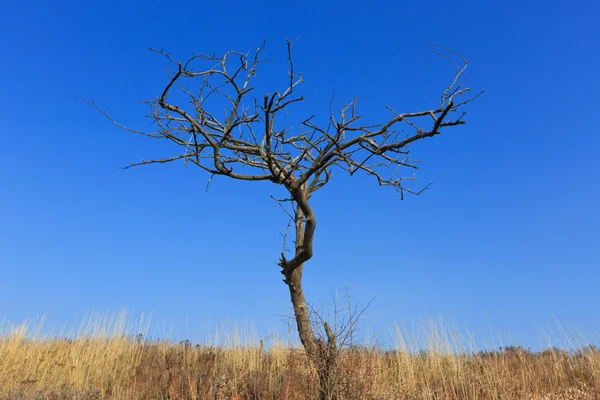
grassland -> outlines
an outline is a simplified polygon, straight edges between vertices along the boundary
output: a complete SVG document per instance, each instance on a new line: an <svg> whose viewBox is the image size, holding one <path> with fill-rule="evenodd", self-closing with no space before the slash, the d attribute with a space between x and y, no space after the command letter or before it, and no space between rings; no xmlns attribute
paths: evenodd
<svg viewBox="0 0 600 400"><path fill-rule="evenodd" d="M25 323L17 326L3 325L0 338L0 399L83 399L314 399L318 390L318 381L301 349L278 339L266 344L262 340L243 339L235 332L226 332L230 337L216 345L194 345L187 341L179 343L163 340L146 340L139 328L127 328L122 315L114 317L93 316L76 331L52 335L44 332L40 326ZM338 399L455 399L468 400L483 399L506 400L543 399L600 400L600 352L593 346L568 350L550 349L534 353L515 346L483 352L470 349L470 341L436 324L428 329L425 347L398 330L396 348L391 350L375 345L350 346L340 351L335 372L335 382Z"/></svg>

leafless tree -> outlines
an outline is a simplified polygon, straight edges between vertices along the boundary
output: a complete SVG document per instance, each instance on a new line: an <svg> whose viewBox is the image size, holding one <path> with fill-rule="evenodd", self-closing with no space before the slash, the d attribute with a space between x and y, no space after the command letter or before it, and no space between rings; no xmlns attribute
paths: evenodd
<svg viewBox="0 0 600 400"><path fill-rule="evenodd" d="M175 156L142 161L126 167L180 161L193 164L209 173L211 178L220 176L249 181L269 181L285 188L289 196L278 201L292 206L290 226L295 230L295 251L288 257L284 247L278 263L290 294L300 341L316 368L323 387L327 387L328 356L336 351L335 335L327 323L322 324L328 340L319 339L311 323L310 314L302 287L303 266L312 257L316 218L310 201L313 194L329 182L335 169L346 170L351 176L360 171L371 176L382 186L393 186L403 198L406 193L421 193L406 186L406 180L414 180L414 175L404 176L400 172L418 169L406 148L413 142L438 135L446 128L464 124L462 108L481 93L469 97L470 88L461 86L468 61L463 55L439 46L433 48L435 52L451 61L457 69L434 108L398 113L388 106L390 117L379 124L362 124L356 97L337 113L329 109L327 123L319 124L314 116L302 120L300 132L279 128L282 113L305 98L297 95L299 85L303 82L302 75L295 72L292 56L293 43L287 40L287 59L289 68L285 89L256 98L253 83L260 65L267 60L262 58L265 43L252 53L230 51L219 57L212 55L194 55L185 62L180 62L164 51L151 49L166 58L173 67L169 81L160 95L148 103L151 109L148 115L158 129L148 132L129 128L115 121L103 109L97 108L118 127L152 138L167 139L181 148ZM328 396L323 388L321 398Z"/></svg>

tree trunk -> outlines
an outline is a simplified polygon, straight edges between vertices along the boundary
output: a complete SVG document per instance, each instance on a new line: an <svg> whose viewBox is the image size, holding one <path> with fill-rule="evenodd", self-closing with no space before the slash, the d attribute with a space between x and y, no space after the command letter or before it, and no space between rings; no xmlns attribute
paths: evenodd
<svg viewBox="0 0 600 400"><path fill-rule="evenodd" d="M286 283L289 289L294 311L298 332L301 342L308 354L311 360L316 360L318 356L318 343L311 324L308 307L306 301L302 287L302 283L303 263L290 272L286 277ZM297 254L302 251L304 236L304 215L300 207L297 207L295 221L295 231L296 241L295 246Z"/></svg>
<svg viewBox="0 0 600 400"><path fill-rule="evenodd" d="M324 323L326 333L328 337L328 343L316 338L310 319L308 308L301 284L302 270L302 266L298 266L287 280L287 284L289 289L294 310L298 333L303 346L316 369L319 380L320 391L319 396L319 400L330 400L335 399L334 394L334 383L332 379L333 367L336 361L335 356L336 347L335 338L327 322Z"/></svg>
<svg viewBox="0 0 600 400"><path fill-rule="evenodd" d="M310 315L302 287L302 280L303 263L287 273L285 281L289 289L292 302L299 336L302 344L307 353L309 358L315 367L318 375L320 388L319 400L329 400L334 399L334 389L332 383L332 371L335 360L335 352L336 348L335 337L328 324L325 322L324 326L328 341L327 343L317 338L310 320ZM303 245L305 225L304 214L299 206L297 207L295 220L296 238L296 255L303 251L304 247Z"/></svg>

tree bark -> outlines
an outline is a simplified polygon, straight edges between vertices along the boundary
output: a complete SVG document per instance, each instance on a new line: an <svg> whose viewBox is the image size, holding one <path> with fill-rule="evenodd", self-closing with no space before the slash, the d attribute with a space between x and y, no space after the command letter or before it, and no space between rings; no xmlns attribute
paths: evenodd
<svg viewBox="0 0 600 400"><path fill-rule="evenodd" d="M319 351L317 340L310 321L309 311L302 287L302 282L303 264L301 264L289 272L286 276L286 283L289 289L300 339L311 360L317 360ZM295 218L296 255L303 251L304 231L304 213L298 205Z"/></svg>
<svg viewBox="0 0 600 400"><path fill-rule="evenodd" d="M334 399L332 376L336 349L335 337L327 322L323 323L327 338L327 343L317 338L310 320L310 315L302 287L303 263L290 270L284 268L285 282L289 289L299 336L301 342L309 358L317 370L320 388L319 399L324 400ZM299 204L296 208L295 223L295 252L296 258L307 249L304 242L306 237L305 232L306 226L305 215ZM312 217L312 229L314 229L314 215ZM312 240L312 232L308 237Z"/></svg>

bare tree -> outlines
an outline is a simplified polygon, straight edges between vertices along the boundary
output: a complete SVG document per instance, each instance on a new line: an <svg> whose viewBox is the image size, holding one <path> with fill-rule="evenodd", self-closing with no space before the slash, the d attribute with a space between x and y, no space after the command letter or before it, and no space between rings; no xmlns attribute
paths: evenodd
<svg viewBox="0 0 600 400"><path fill-rule="evenodd" d="M357 97L342 107L338 115L330 107L328 121L324 124L317 123L314 116L302 120L300 132L280 128L277 123L282 113L305 98L297 95L298 87L303 81L302 75L295 72L292 57L292 43L287 41L288 76L285 90L255 98L253 82L260 64L266 61L262 57L265 42L253 54L231 51L219 57L212 55L194 55L185 62L178 61L162 50L152 50L165 57L174 68L163 91L155 100L147 102L152 109L148 116L158 128L152 133L129 128L116 122L103 109L97 108L118 127L149 137L167 139L181 148L174 157L144 160L126 167L177 161L193 164L209 173L211 178L220 176L249 181L269 181L285 188L289 196L278 202L291 205L291 225L295 231L295 251L288 257L284 247L278 263L291 296L299 338L317 370L322 388L321 398L327 398L328 355L336 352L335 335L326 322L322 324L328 340L317 339L302 287L303 265L312 257L316 218L310 202L312 194L329 182L335 169L345 170L351 175L362 172L374 177L381 186L393 186L403 198L406 193L418 194L426 188L416 191L404 185L407 180L414 180L414 176L399 175L401 171L418 169L410 158L407 146L415 141L439 135L444 128L465 124L462 107L481 94L468 97L469 88L460 86L468 61L463 55L439 46L433 47L435 52L452 61L457 70L435 107L419 111L397 112L387 106L391 116L381 123L364 125L357 110ZM191 83L197 83L194 89L190 88Z"/></svg>

